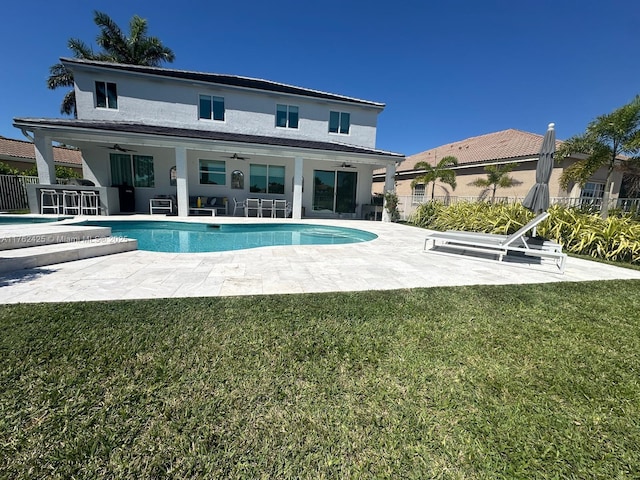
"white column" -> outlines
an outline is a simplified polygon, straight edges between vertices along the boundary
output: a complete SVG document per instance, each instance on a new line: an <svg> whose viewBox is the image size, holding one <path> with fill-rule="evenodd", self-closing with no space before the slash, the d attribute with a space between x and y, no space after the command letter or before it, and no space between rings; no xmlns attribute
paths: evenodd
<svg viewBox="0 0 640 480"><path fill-rule="evenodd" d="M187 156L185 147L175 147L176 171L177 179L176 177L178 210L178 216L184 217L188 216L189 202L187 167Z"/></svg>
<svg viewBox="0 0 640 480"><path fill-rule="evenodd" d="M303 171L303 157L295 157L294 164L294 176L293 195L292 214L292 218L298 220L302 218L302 193Z"/></svg>
<svg viewBox="0 0 640 480"><path fill-rule="evenodd" d="M386 167L385 176L385 182L384 193L389 192L395 192L395 180L396 166L394 161L394 163ZM383 207L382 218L382 222L391 222L391 216L386 208L386 200L385 198Z"/></svg>
<svg viewBox="0 0 640 480"><path fill-rule="evenodd" d="M56 184L55 166L54 162L53 149L51 138L40 131L34 131L34 137L35 155L38 174L40 184L52 185Z"/></svg>

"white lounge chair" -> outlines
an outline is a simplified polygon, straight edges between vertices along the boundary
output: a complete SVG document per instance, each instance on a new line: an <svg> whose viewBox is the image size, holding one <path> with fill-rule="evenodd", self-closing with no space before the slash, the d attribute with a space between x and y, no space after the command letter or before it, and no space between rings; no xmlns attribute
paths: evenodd
<svg viewBox="0 0 640 480"><path fill-rule="evenodd" d="M425 237L424 250L433 249L437 246L464 252L492 254L497 256L501 262L508 253L518 253L541 258L548 258L554 260L561 273L564 271L567 255L562 253L560 245L553 243L536 245L524 235L534 228L549 216L549 212L543 212L511 235L499 235L460 231L432 232Z"/></svg>

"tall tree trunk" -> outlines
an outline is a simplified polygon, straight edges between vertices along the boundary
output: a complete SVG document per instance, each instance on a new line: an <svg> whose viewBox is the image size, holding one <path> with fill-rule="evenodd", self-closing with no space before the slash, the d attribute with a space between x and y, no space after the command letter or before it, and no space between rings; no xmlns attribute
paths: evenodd
<svg viewBox="0 0 640 480"><path fill-rule="evenodd" d="M608 176L606 181L602 199L602 202L600 210L600 216L605 220L608 216L609 211L610 195L611 185L611 181Z"/></svg>
<svg viewBox="0 0 640 480"><path fill-rule="evenodd" d="M608 216L609 210L610 196L611 186L612 188L611 176L614 170L616 153L617 151L614 144L613 160L612 159L608 169L607 174L600 212L601 217L605 220Z"/></svg>

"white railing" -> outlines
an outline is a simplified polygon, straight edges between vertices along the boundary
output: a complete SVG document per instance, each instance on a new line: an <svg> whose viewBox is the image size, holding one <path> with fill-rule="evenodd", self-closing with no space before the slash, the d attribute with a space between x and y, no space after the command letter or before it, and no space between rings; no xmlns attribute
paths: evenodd
<svg viewBox="0 0 640 480"><path fill-rule="evenodd" d="M602 202L602 198L579 197L581 198L563 197L552 197L549 203L562 205L568 207L578 207L591 209L595 211L599 211ZM420 204L430 201L430 197L414 196L398 196L398 208L401 220L409 220ZM609 209L619 208L626 212L636 211L640 211L640 198L620 198L616 199L611 199ZM448 205L463 202L474 202L481 201L476 197L471 197L453 196L441 197L437 196L433 199ZM524 198L516 197L495 197L495 203L514 203L521 202Z"/></svg>

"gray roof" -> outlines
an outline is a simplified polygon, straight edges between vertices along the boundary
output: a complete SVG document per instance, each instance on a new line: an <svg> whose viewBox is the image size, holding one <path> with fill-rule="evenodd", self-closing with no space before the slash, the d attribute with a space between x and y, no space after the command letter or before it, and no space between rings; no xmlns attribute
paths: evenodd
<svg viewBox="0 0 640 480"><path fill-rule="evenodd" d="M117 122L65 119L21 118L14 118L14 124L19 127L25 124L35 126L62 127L129 134L141 134L162 137L175 137L202 140L223 141L252 144L288 147L337 152L404 158L403 154L341 143L316 141L299 139L253 135L204 130L189 129L125 122Z"/></svg>
<svg viewBox="0 0 640 480"><path fill-rule="evenodd" d="M133 72L180 79L259 90L304 96L328 100L333 100L383 109L386 104L320 91L261 79L225 74L209 73L154 67L123 64L72 58L60 58L61 62L72 69L74 65L84 65L122 71Z"/></svg>

